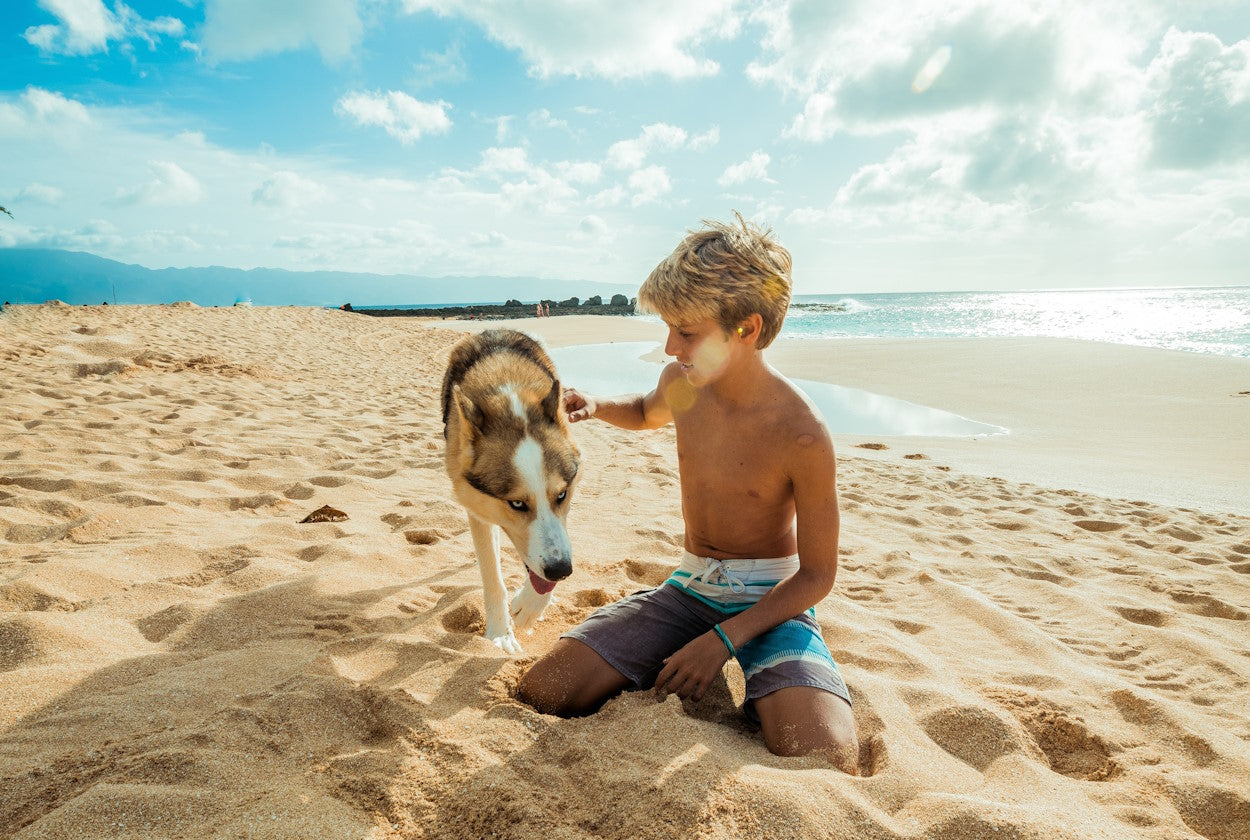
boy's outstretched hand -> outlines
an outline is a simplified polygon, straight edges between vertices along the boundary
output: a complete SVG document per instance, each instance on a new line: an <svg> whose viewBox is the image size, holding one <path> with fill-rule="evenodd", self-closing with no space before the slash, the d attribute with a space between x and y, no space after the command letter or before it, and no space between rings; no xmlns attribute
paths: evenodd
<svg viewBox="0 0 1250 840"><path fill-rule="evenodd" d="M565 388L563 392L564 407L568 417L569 422L574 423L592 418L597 410L597 403L593 397L581 393L575 389Z"/></svg>
<svg viewBox="0 0 1250 840"><path fill-rule="evenodd" d="M669 693L673 693L684 699L699 701L729 658L728 652L723 642L714 632L708 631L687 644L667 659L656 680L654 690L658 701L664 701Z"/></svg>

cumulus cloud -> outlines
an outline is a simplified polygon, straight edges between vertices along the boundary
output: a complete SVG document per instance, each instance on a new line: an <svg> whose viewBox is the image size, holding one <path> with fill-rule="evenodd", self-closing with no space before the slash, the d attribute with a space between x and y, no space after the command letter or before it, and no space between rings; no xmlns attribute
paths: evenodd
<svg viewBox="0 0 1250 840"><path fill-rule="evenodd" d="M17 194L18 199L52 206L60 204L65 194L61 188L40 183L32 183L23 187Z"/></svg>
<svg viewBox="0 0 1250 840"><path fill-rule="evenodd" d="M733 0L687 0L678 4L667 0L635 0L626 4L612 0L584 0L574 6L563 0L403 0L403 6L409 13L433 12L441 16L466 18L481 27L491 39L521 53L532 74L542 77L565 75L623 79L658 75L680 78L715 75L720 69L716 62L701 55L703 44L736 36L740 23Z"/></svg>
<svg viewBox="0 0 1250 840"><path fill-rule="evenodd" d="M99 0L40 0L39 6L57 18L58 23L30 26L23 35L26 41L46 53L72 55L86 55L107 51L110 42L137 39L145 40L150 47L154 47L161 36L182 37L186 28L180 19L167 16L147 21L123 3L117 1L112 12Z"/></svg>
<svg viewBox="0 0 1250 840"><path fill-rule="evenodd" d="M0 136L7 135L17 137L66 131L76 131L90 124L89 112L82 104L59 93L35 87L28 87L15 102L0 102Z"/></svg>
<svg viewBox="0 0 1250 840"><path fill-rule="evenodd" d="M358 13L356 0L228 0L205 0L205 14L201 44L205 56L210 62L247 60L266 54L311 47L317 48L325 61L341 61L349 56L362 37L363 25Z"/></svg>
<svg viewBox="0 0 1250 840"><path fill-rule="evenodd" d="M718 179L718 183L722 186L729 186L755 180L773 182L768 177L767 170L772 158L766 153L757 149L747 160L728 166Z"/></svg>
<svg viewBox="0 0 1250 840"><path fill-rule="evenodd" d="M1155 100L1149 115L1153 161L1165 167L1178 168L1195 168L1250 158L1250 38L1227 47L1214 35L1207 33L1181 32L1172 27L1165 35L1158 55L1149 66L1147 74Z"/></svg>
<svg viewBox="0 0 1250 840"><path fill-rule="evenodd" d="M325 186L311 179L290 171L278 171L268 178L252 193L252 200L254 204L283 209L295 209L324 200L329 193Z"/></svg>
<svg viewBox="0 0 1250 840"><path fill-rule="evenodd" d="M692 137L689 143L689 148L694 151L704 151L715 146L719 143L720 135L719 126L713 126L708 130Z"/></svg>
<svg viewBox="0 0 1250 840"><path fill-rule="evenodd" d="M388 134L406 144L419 139L425 134L443 134L450 130L452 123L447 114L450 104L441 100L437 102L422 102L400 91L390 91L386 93L356 91L344 96L335 104L335 112L340 116L353 119L358 125L383 127Z"/></svg>
<svg viewBox="0 0 1250 840"><path fill-rule="evenodd" d="M663 167L653 165L634 171L630 176L628 181L629 189L634 192L630 203L635 207L655 202L671 191L672 187L671 181L667 172Z"/></svg>
<svg viewBox="0 0 1250 840"><path fill-rule="evenodd" d="M197 179L177 164L169 161L152 160L149 165L155 176L152 180L136 186L119 190L116 196L117 201L124 204L179 205L195 204L203 198L204 193L203 188Z"/></svg>
<svg viewBox="0 0 1250 840"><path fill-rule="evenodd" d="M636 138L615 142L608 150L607 161L610 166L619 169L636 169L644 163L648 155L657 150L669 150L681 148L686 142L687 134L684 129L664 123L654 123L644 127L640 135Z"/></svg>

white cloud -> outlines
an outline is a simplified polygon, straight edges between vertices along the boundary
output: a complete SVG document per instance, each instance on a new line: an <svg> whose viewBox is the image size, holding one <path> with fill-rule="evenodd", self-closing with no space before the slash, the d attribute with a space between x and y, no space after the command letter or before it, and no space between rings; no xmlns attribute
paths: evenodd
<svg viewBox="0 0 1250 840"><path fill-rule="evenodd" d="M121 189L117 192L116 199L122 203L136 203L156 205L186 205L198 203L204 196L203 188L197 179L177 164L169 161L152 160L148 163L156 177L149 181L134 187Z"/></svg>
<svg viewBox="0 0 1250 840"><path fill-rule="evenodd" d="M720 131L719 126L712 126L709 130L694 136L690 139L689 148L694 151L704 151L715 146L719 143L720 135Z"/></svg>
<svg viewBox="0 0 1250 840"><path fill-rule="evenodd" d="M599 164L592 162L580 162L560 161L554 167L566 181L578 184L591 184L597 182L601 176L602 169Z"/></svg>
<svg viewBox="0 0 1250 840"><path fill-rule="evenodd" d="M659 75L682 78L713 75L720 70L716 62L699 55L705 43L734 37L740 24L733 0L686 0L677 4L667 0L633 0L627 4L611 0L584 0L573 5L566 0L402 0L408 13L430 11L442 16L467 18L481 27L491 39L521 53L532 74L542 77L561 75L592 76L620 79Z"/></svg>
<svg viewBox="0 0 1250 840"><path fill-rule="evenodd" d="M723 186L727 186L744 183L748 181L759 180L772 183L767 174L767 169L771 161L770 155L757 149L747 160L728 166L718 179L718 183Z"/></svg>
<svg viewBox="0 0 1250 840"><path fill-rule="evenodd" d="M1155 100L1149 116L1154 161L1163 166L1178 168L1200 167L1250 158L1250 38L1227 47L1216 37L1208 33L1181 32L1173 28L1166 33L1158 55L1149 66L1147 74Z"/></svg>
<svg viewBox="0 0 1250 840"><path fill-rule="evenodd" d="M437 84L457 83L465 81L469 76L467 64L461 54L461 46L454 42L441 52L421 51L422 58L413 66L415 86L425 87Z"/></svg>
<svg viewBox="0 0 1250 840"><path fill-rule="evenodd" d="M653 165L634 171L629 178L629 188L634 193L631 199L632 206L636 207L658 201L663 196L670 192L672 188L671 181L666 170L662 167Z"/></svg>
<svg viewBox="0 0 1250 840"><path fill-rule="evenodd" d="M149 21L143 18L123 3L117 1L112 12L99 0L40 0L39 5L58 19L58 23L33 26L26 29L23 38L46 54L85 55L108 51L109 42L142 39L153 49L161 36L182 37L186 28L180 19L166 16Z"/></svg>
<svg viewBox="0 0 1250 840"><path fill-rule="evenodd" d="M31 183L22 188L17 195L17 199L48 205L57 205L61 203L66 193L61 188L40 183Z"/></svg>
<svg viewBox="0 0 1250 840"><path fill-rule="evenodd" d="M637 138L615 142L608 150L607 161L610 166L620 169L636 169L644 163L648 155L657 150L671 150L681 148L686 141L687 134L684 129L664 123L653 123L644 127Z"/></svg>
<svg viewBox="0 0 1250 840"><path fill-rule="evenodd" d="M264 181L252 194L253 204L285 209L295 209L324 200L329 193L324 185L291 171L278 171Z"/></svg>
<svg viewBox="0 0 1250 840"><path fill-rule="evenodd" d="M315 47L326 61L341 61L349 56L362 37L363 25L358 13L356 0L206 0L201 46L209 62L248 60L264 54L300 49L309 46Z"/></svg>
<svg viewBox="0 0 1250 840"><path fill-rule="evenodd" d="M541 108L532 112L528 115L527 120L530 126L535 128L556 129L568 130L569 126L568 121L554 117L550 111L545 108Z"/></svg>
<svg viewBox="0 0 1250 840"><path fill-rule="evenodd" d="M605 237L610 231L609 225L601 217L591 214L582 218L577 225L577 232L580 237L587 239L597 239Z"/></svg>
<svg viewBox="0 0 1250 840"><path fill-rule="evenodd" d="M89 125L90 119L87 109L79 102L66 98L62 94L35 87L28 87L15 102L0 102L0 136L22 137L37 134L43 135L77 131Z"/></svg>
<svg viewBox="0 0 1250 840"><path fill-rule="evenodd" d="M452 122L447 115L450 104L441 100L437 102L422 102L400 91L390 91L384 94L358 91L343 96L335 105L335 114L353 119L358 125L367 126L373 125L383 127L388 134L406 144L419 139L425 134L443 134L450 130Z"/></svg>
<svg viewBox="0 0 1250 840"><path fill-rule="evenodd" d="M492 147L484 150L478 171L495 175L522 173L527 173L532 169L526 150L520 147Z"/></svg>

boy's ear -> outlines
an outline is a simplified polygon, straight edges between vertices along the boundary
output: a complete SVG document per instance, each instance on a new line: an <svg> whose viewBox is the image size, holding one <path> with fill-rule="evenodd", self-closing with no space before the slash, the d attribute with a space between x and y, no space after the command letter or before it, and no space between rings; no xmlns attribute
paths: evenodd
<svg viewBox="0 0 1250 840"><path fill-rule="evenodd" d="M740 322L736 330L735 335L742 340L754 343L758 341L763 325L763 321L762 316L758 313L752 313Z"/></svg>

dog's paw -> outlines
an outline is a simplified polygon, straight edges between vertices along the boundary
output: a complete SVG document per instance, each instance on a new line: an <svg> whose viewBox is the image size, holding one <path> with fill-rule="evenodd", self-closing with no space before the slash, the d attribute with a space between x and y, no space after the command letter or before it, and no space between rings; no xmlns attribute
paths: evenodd
<svg viewBox="0 0 1250 840"><path fill-rule="evenodd" d="M521 646L517 641L511 629L507 629L503 633L499 634L492 633L489 629L485 635L493 644L506 654L511 656L520 655L523 651Z"/></svg>
<svg viewBox="0 0 1250 840"><path fill-rule="evenodd" d="M520 630L525 630L531 627L542 618L543 612L553 596L549 593L540 595L527 585L523 585L510 601L510 611L515 627Z"/></svg>

